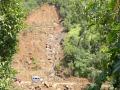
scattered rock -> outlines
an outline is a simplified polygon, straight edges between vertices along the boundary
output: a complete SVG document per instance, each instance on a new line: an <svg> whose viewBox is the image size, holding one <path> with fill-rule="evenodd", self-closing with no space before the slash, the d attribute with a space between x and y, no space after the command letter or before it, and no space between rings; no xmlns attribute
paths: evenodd
<svg viewBox="0 0 120 90"><path fill-rule="evenodd" d="M14 76L13 81L16 82L21 83L21 80L15 77Z"/></svg>
<svg viewBox="0 0 120 90"><path fill-rule="evenodd" d="M28 65L32 64L32 61L31 60L28 60L24 62L28 64Z"/></svg>
<svg viewBox="0 0 120 90"><path fill-rule="evenodd" d="M40 86L36 86L35 89L36 90L41 90Z"/></svg>
<svg viewBox="0 0 120 90"><path fill-rule="evenodd" d="M15 83L16 84L21 87L23 86L22 90L72 90L70 89L72 85L67 86L69 84L67 82L67 85L64 83L67 81L62 79L65 77L55 79L56 74L55 76L54 66L51 65L54 64L55 64L60 61L59 60L60 57L63 58L63 55L60 53L63 53L61 48L60 44L62 45L63 44L63 40L62 39L64 34L63 32L63 36L61 32L62 32L61 28L58 27L60 26L59 23L58 18L55 10L51 10L51 7L47 6L44 7L40 7L45 9L46 10L42 9L44 12L45 13L41 13L41 9L39 9L33 13L27 18L27 23L32 26L26 30L22 30L23 34L21 35L20 33L19 43L20 51L18 51L18 55L15 57L14 61L18 61L18 63L13 64L14 68L19 71L20 71L20 75L18 72L18 76L21 78L22 78L21 80L20 80L16 78L14 79ZM39 58L37 64L34 64L38 66L31 65L33 64L31 56ZM38 76L32 76L32 83L31 81L29 77L34 74L35 75L44 75L44 78L42 78ZM31 71L28 71L29 66L31 69L32 67L35 68L35 70L34 71L29 69ZM36 71L36 68L39 68L39 66L44 69L37 69ZM31 82L24 82L27 80L28 80ZM78 88L74 90L80 90L80 88ZM50 78L49 76L49 72L51 76ZM22 79L24 80L25 81L21 81ZM47 80L46 82L43 80ZM72 82L70 81L69 81L70 83ZM61 19L60 22L62 21ZM15 87L17 87L16 85ZM60 41L61 40L61 43ZM43 59L40 59L41 58ZM51 61L48 61L49 60ZM61 72L60 73L61 75ZM48 81L49 80L51 81ZM34 82L36 83L33 83ZM51 82L53 83L50 83ZM35 85L37 86L34 86ZM42 86L44 87L41 87ZM47 89L44 89L45 88ZM51 89L52 88L54 89Z"/></svg>
<svg viewBox="0 0 120 90"><path fill-rule="evenodd" d="M68 85L64 85L64 90L70 90L70 89Z"/></svg>
<svg viewBox="0 0 120 90"><path fill-rule="evenodd" d="M44 85L45 87L49 88L51 85L46 81L45 80Z"/></svg>

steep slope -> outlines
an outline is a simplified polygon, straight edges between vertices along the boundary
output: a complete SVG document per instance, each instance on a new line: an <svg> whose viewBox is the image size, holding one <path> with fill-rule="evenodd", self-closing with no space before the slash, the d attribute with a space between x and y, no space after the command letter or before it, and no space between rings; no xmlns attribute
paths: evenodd
<svg viewBox="0 0 120 90"><path fill-rule="evenodd" d="M14 59L12 64L13 68L15 68L18 73L16 76L16 79L14 83L15 84L15 88L20 88L23 90L81 90L85 85L89 83L88 80L79 78L72 77L68 78L61 78L55 75L55 69L54 71L55 65L55 64L59 63L63 58L64 57L62 48L60 44L61 40L64 38L65 34L63 31L63 28L60 23L60 18L57 12L57 9L53 6L48 5L46 4L36 10L29 15L26 21L26 22L28 25L28 27L24 30L22 30L19 34L19 46L18 51L13 58ZM42 78L42 81L38 83L32 83L31 77L33 76L38 76Z"/></svg>

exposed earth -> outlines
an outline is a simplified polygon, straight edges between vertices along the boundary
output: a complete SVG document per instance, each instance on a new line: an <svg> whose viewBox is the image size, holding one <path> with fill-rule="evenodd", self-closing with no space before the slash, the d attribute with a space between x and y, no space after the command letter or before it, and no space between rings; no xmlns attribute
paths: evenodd
<svg viewBox="0 0 120 90"><path fill-rule="evenodd" d="M57 64L64 58L64 54L62 49L61 42L64 38L65 34L64 30L61 24L60 23L60 18L56 8L55 7L51 5L46 4L33 11L27 18L25 22L28 25L25 30L23 30L19 33L19 37L18 52L14 55L13 60L14 58L12 65L14 69L18 72L16 75L14 82L14 89L17 90L84 90L85 86L90 83L89 82L87 79L83 78L71 77L71 76L67 78L60 77L56 75L55 66ZM39 76L41 79L42 80L36 83L32 82L31 77L33 76Z"/></svg>

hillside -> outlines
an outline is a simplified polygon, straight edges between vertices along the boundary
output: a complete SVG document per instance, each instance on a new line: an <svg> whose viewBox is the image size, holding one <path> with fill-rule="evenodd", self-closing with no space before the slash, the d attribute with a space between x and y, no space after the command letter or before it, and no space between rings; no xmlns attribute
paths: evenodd
<svg viewBox="0 0 120 90"><path fill-rule="evenodd" d="M88 80L83 78L69 77L67 78L63 76L64 77L60 77L56 75L55 67L64 57L64 55L62 47L60 43L64 39L65 35L64 29L60 23L60 17L58 11L55 7L56 6L51 6L46 4L30 13L32 14L30 14L27 18L26 21L25 21L28 26L23 30L19 33L19 37L18 52L14 55L13 59L14 58L12 65L14 69L18 72L15 78L16 78L14 81L14 86L15 90L84 90L84 88L89 82ZM43 80L40 82L36 83L32 83L31 77L33 76L38 76L42 78Z"/></svg>

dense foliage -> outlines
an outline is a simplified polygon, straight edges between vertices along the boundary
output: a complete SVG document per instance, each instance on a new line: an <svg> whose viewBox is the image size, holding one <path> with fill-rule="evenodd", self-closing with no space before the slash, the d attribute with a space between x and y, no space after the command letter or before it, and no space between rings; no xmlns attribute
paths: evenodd
<svg viewBox="0 0 120 90"><path fill-rule="evenodd" d="M56 6L58 6L60 10L60 15L61 13L63 20L64 18L63 24L69 32L65 39L64 46L65 55L65 59L68 65L68 67L72 68L74 75L83 76L88 76L95 77L94 82L95 80L95 84L94 85L93 83L89 89L94 90L99 90L103 82L107 80L111 81L111 82L114 87L115 88L119 89L120 87L119 71L120 69L119 53L120 41L120 1L118 0L67 0L69 1L61 0L52 0L52 3L56 4Z"/></svg>
<svg viewBox="0 0 120 90"><path fill-rule="evenodd" d="M108 60L104 59L104 60L102 73L97 78L94 85L93 84L92 90L95 89L99 89L102 83L103 82L109 79L112 83L112 84L114 87L115 88L120 89L120 85L119 81L120 83L119 74L120 76L119 71L120 70L119 63L120 65L119 59L120 61L119 56L119 51L120 41L119 43L120 37L120 21L119 23L120 17L119 19L120 15L120 12L119 14L120 8L120 4L119 0L113 0L107 1L107 0L103 2L101 0L97 5L96 3L97 7L100 3L100 6L96 13L97 17L99 15L99 18L98 18L96 23L94 24L96 24L98 29L100 28L100 31L102 39L102 45L104 45L104 49L105 48L107 49L102 52L103 53L109 53L109 55L110 58L106 59ZM98 12L99 10L99 13Z"/></svg>
<svg viewBox="0 0 120 90"><path fill-rule="evenodd" d="M44 3L54 4L60 11L61 18L63 18L62 23L68 33L67 34L64 41L64 48L65 58L64 60L67 67L73 72L72 74L76 76L83 77L87 77L93 81L93 85L92 83L87 89L92 90L100 90L102 83L106 81L110 81L114 88L118 89L119 90L120 88L120 48L120 1L118 0L25 0L24 3L21 3L20 0L0 0L0 51L3 53L0 53L0 88L1 90L5 90L8 88L12 75L12 70L10 66L11 60L12 60L12 56L15 52L16 51L15 47L17 43L17 34L22 27L22 22L24 14L23 14L22 8L21 8L24 4L26 11L29 11L35 7Z"/></svg>
<svg viewBox="0 0 120 90"><path fill-rule="evenodd" d="M14 54L16 50L17 38L17 34L22 27L23 21L22 23L23 19L23 15L24 17L23 11L21 7L22 4L20 0L0 0L0 90L8 90L9 85L12 77L13 75L13 70L11 68L12 55Z"/></svg>
<svg viewBox="0 0 120 90"><path fill-rule="evenodd" d="M102 45L101 41L101 36L99 31L94 23L94 19L91 18L96 14L94 10L93 13L91 8L90 8L92 1L89 0L89 3L88 1L76 0L68 0L67 2L64 0L52 0L51 2L57 6L60 11L61 17L63 18L63 22L62 22L66 30L69 31L66 37L65 38L64 43L65 61L65 62L70 69L71 69L73 73L72 74L76 76L80 76L87 77L90 79L94 80L96 78L103 68L102 64L102 60L106 58L108 58L107 53L102 54L104 53L100 52L103 51L104 45ZM99 63L99 67L98 65Z"/></svg>
<svg viewBox="0 0 120 90"><path fill-rule="evenodd" d="M119 31L120 25L120 1L118 0L46 0L43 2L43 0L37 0L37 2L42 3L47 2L48 3L53 4L60 10L60 14L63 19L63 21L62 22L65 28L68 32L67 36L65 37L64 44L65 60L65 64L72 70L73 74L73 75L78 76L88 77L94 81L94 84L91 85L89 89L94 90L99 90L103 82L107 80L112 82L113 86L118 89L120 88L119 69L120 71L119 51L120 35Z"/></svg>

